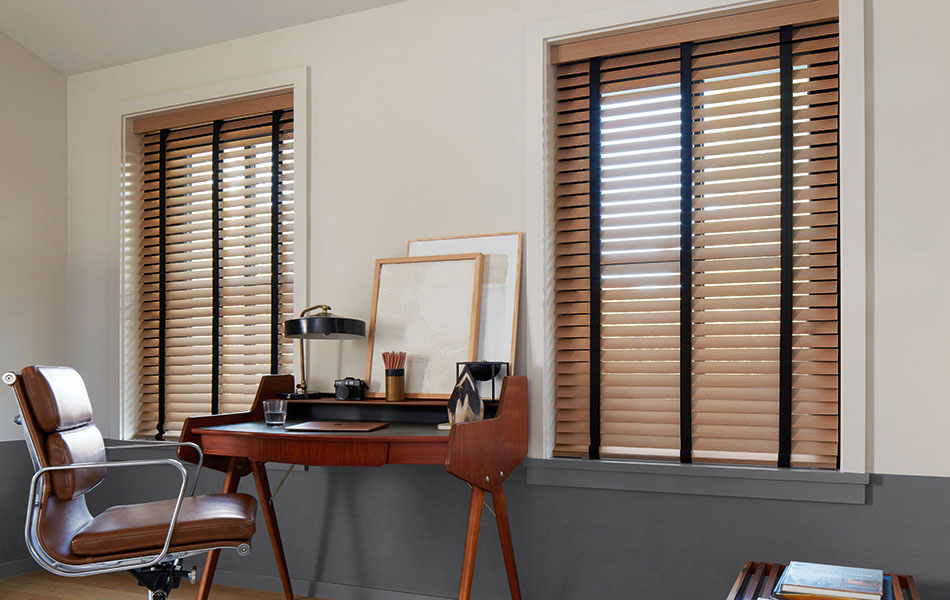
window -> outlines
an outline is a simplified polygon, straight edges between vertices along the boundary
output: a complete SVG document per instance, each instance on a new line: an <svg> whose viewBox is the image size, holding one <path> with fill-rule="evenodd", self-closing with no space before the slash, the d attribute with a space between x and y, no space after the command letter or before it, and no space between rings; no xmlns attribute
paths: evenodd
<svg viewBox="0 0 950 600"><path fill-rule="evenodd" d="M136 356L140 404L136 437L178 438L184 419L190 415L247 410L262 374L291 372L292 346L279 333L279 324L293 313L293 196L294 154L292 93L278 95L136 119L133 126L141 141L141 193L138 199L138 263L140 334Z"/></svg>
<svg viewBox="0 0 950 600"><path fill-rule="evenodd" d="M556 424L555 455L634 458L835 468L838 461L838 54L836 2L819 1L552 47L555 70L555 214Z"/></svg>

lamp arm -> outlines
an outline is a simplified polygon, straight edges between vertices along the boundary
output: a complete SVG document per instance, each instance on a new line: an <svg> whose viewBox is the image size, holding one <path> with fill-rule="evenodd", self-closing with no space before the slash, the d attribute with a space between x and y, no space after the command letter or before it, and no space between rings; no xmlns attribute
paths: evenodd
<svg viewBox="0 0 950 600"><path fill-rule="evenodd" d="M300 346L301 364L301 380L295 387L300 394L307 394L306 358L304 338L300 338L299 342ZM306 308L300 312L300 318L302 318L308 313L315 310L323 310L323 316L330 316L331 306L324 304L320 304Z"/></svg>
<svg viewBox="0 0 950 600"><path fill-rule="evenodd" d="M295 386L300 394L307 394L306 369L306 365L305 342L304 338L299 338L301 361L301 381Z"/></svg>
<svg viewBox="0 0 950 600"><path fill-rule="evenodd" d="M308 312L319 309L323 311L323 316L329 316L332 309L329 305L323 304L313 306L309 307L300 312L300 316L301 318L305 316Z"/></svg>
<svg viewBox="0 0 950 600"><path fill-rule="evenodd" d="M361 320L338 317L330 313L331 307L325 303L308 307L301 311L299 318L289 319L284 323L284 333L287 338L300 338L301 380L295 387L296 391L301 394L307 394L307 360L305 339L311 338L332 339L341 339L365 336L365 323ZM321 314L308 316L308 313L320 310Z"/></svg>

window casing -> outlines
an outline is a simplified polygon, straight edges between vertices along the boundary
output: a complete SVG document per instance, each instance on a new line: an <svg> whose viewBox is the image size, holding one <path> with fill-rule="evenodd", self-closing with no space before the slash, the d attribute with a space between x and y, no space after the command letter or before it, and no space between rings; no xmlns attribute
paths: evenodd
<svg viewBox="0 0 950 600"><path fill-rule="evenodd" d="M778 26L737 33L733 17L728 35L621 52L615 38L603 46L611 53L598 55L596 40L579 43L590 56L581 60L557 46L551 54L556 65L555 150L556 456L623 457L835 468L838 454L837 24L825 1L818 17L796 22L784 7Z"/></svg>
<svg viewBox="0 0 950 600"><path fill-rule="evenodd" d="M159 117L146 117L134 123L141 140L141 195L137 206L140 337L137 352L139 414L136 437L177 438L186 416L244 410L251 404L261 374L292 372L292 346L279 335L279 324L293 313L293 185L294 169L292 93ZM182 124L191 114L197 120Z"/></svg>

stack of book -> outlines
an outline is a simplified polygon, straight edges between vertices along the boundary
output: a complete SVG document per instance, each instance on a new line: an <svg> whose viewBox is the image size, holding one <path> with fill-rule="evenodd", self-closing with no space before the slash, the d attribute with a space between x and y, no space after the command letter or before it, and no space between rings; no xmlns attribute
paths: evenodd
<svg viewBox="0 0 950 600"><path fill-rule="evenodd" d="M776 587L772 596L773 600L887 600L891 596L889 583L881 570L856 568L798 562L791 562L777 582Z"/></svg>

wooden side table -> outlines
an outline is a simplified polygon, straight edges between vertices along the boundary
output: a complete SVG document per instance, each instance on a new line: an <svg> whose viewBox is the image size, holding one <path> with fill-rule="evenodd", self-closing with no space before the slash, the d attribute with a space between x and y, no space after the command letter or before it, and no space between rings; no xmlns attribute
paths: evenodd
<svg viewBox="0 0 950 600"><path fill-rule="evenodd" d="M787 565L781 564L754 562L747 562L739 575L726 600L757 600L761 598L768 598L773 588ZM913 577L906 575L890 575L894 600L921 600Z"/></svg>

